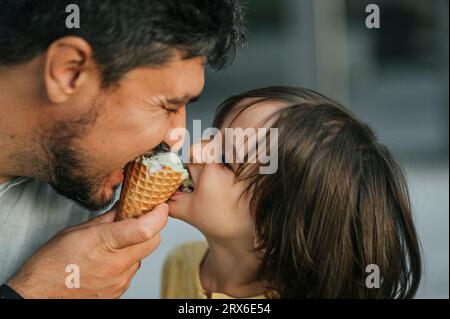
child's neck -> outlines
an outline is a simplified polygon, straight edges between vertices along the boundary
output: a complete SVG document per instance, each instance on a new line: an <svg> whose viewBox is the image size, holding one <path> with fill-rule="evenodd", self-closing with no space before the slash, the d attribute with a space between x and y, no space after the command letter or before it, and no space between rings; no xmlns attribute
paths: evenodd
<svg viewBox="0 0 450 319"><path fill-rule="evenodd" d="M236 242L226 242L226 243L208 239L209 249L202 263L200 273L200 277L203 287L209 296L213 292L219 292L237 298L241 298L257 296L263 294L266 290L264 282L258 279L258 269L260 261L253 250L252 245L243 245L242 241Z"/></svg>

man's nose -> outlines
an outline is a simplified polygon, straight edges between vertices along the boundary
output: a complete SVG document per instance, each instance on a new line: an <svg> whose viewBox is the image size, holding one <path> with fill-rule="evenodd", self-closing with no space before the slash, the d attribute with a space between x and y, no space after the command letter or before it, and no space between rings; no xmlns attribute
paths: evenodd
<svg viewBox="0 0 450 319"><path fill-rule="evenodd" d="M185 107L181 108L174 116L172 120L171 124L164 141L171 149L171 150L175 152L182 148L184 141L186 133L186 116Z"/></svg>

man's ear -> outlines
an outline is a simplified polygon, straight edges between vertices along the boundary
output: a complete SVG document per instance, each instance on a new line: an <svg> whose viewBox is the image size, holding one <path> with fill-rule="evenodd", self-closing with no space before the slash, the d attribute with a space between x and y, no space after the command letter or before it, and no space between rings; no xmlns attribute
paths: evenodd
<svg viewBox="0 0 450 319"><path fill-rule="evenodd" d="M59 39L51 44L47 50L45 58L44 79L47 95L50 101L54 103L64 103L73 95L78 91L95 69L93 64L92 55L92 48L85 40L79 37L71 36L67 36Z"/></svg>

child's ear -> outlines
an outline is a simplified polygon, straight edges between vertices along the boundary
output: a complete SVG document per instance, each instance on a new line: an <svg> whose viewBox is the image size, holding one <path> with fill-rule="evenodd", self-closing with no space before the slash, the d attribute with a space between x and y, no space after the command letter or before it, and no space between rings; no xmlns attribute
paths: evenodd
<svg viewBox="0 0 450 319"><path fill-rule="evenodd" d="M256 234L254 235L253 244L253 248L255 249L259 249L260 245L260 242Z"/></svg>

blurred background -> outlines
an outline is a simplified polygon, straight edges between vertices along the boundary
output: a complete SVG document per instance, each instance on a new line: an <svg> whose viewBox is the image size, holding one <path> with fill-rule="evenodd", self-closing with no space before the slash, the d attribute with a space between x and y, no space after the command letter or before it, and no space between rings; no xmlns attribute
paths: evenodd
<svg viewBox="0 0 450 319"><path fill-rule="evenodd" d="M239 52L234 63L225 70L217 72L208 70L206 77L206 85L200 101L188 107L187 126L191 129L193 120L202 119L202 131L211 125L216 106L227 97L249 89L273 85L292 85L314 89L336 99L350 108L376 131L382 143L387 144L405 169L409 184L416 223L422 247L424 272L417 298L449 298L449 160L448 156L449 134L449 2L445 0L422 1L418 0L246 0L241 2L245 8L248 20L249 40L248 47ZM191 226L171 219L162 234L162 242L158 250L144 261L124 298L159 298L160 271L165 257L171 249L183 242L202 239L202 235ZM364 21L368 15L364 10L372 2L380 7L380 29L368 29Z"/></svg>

